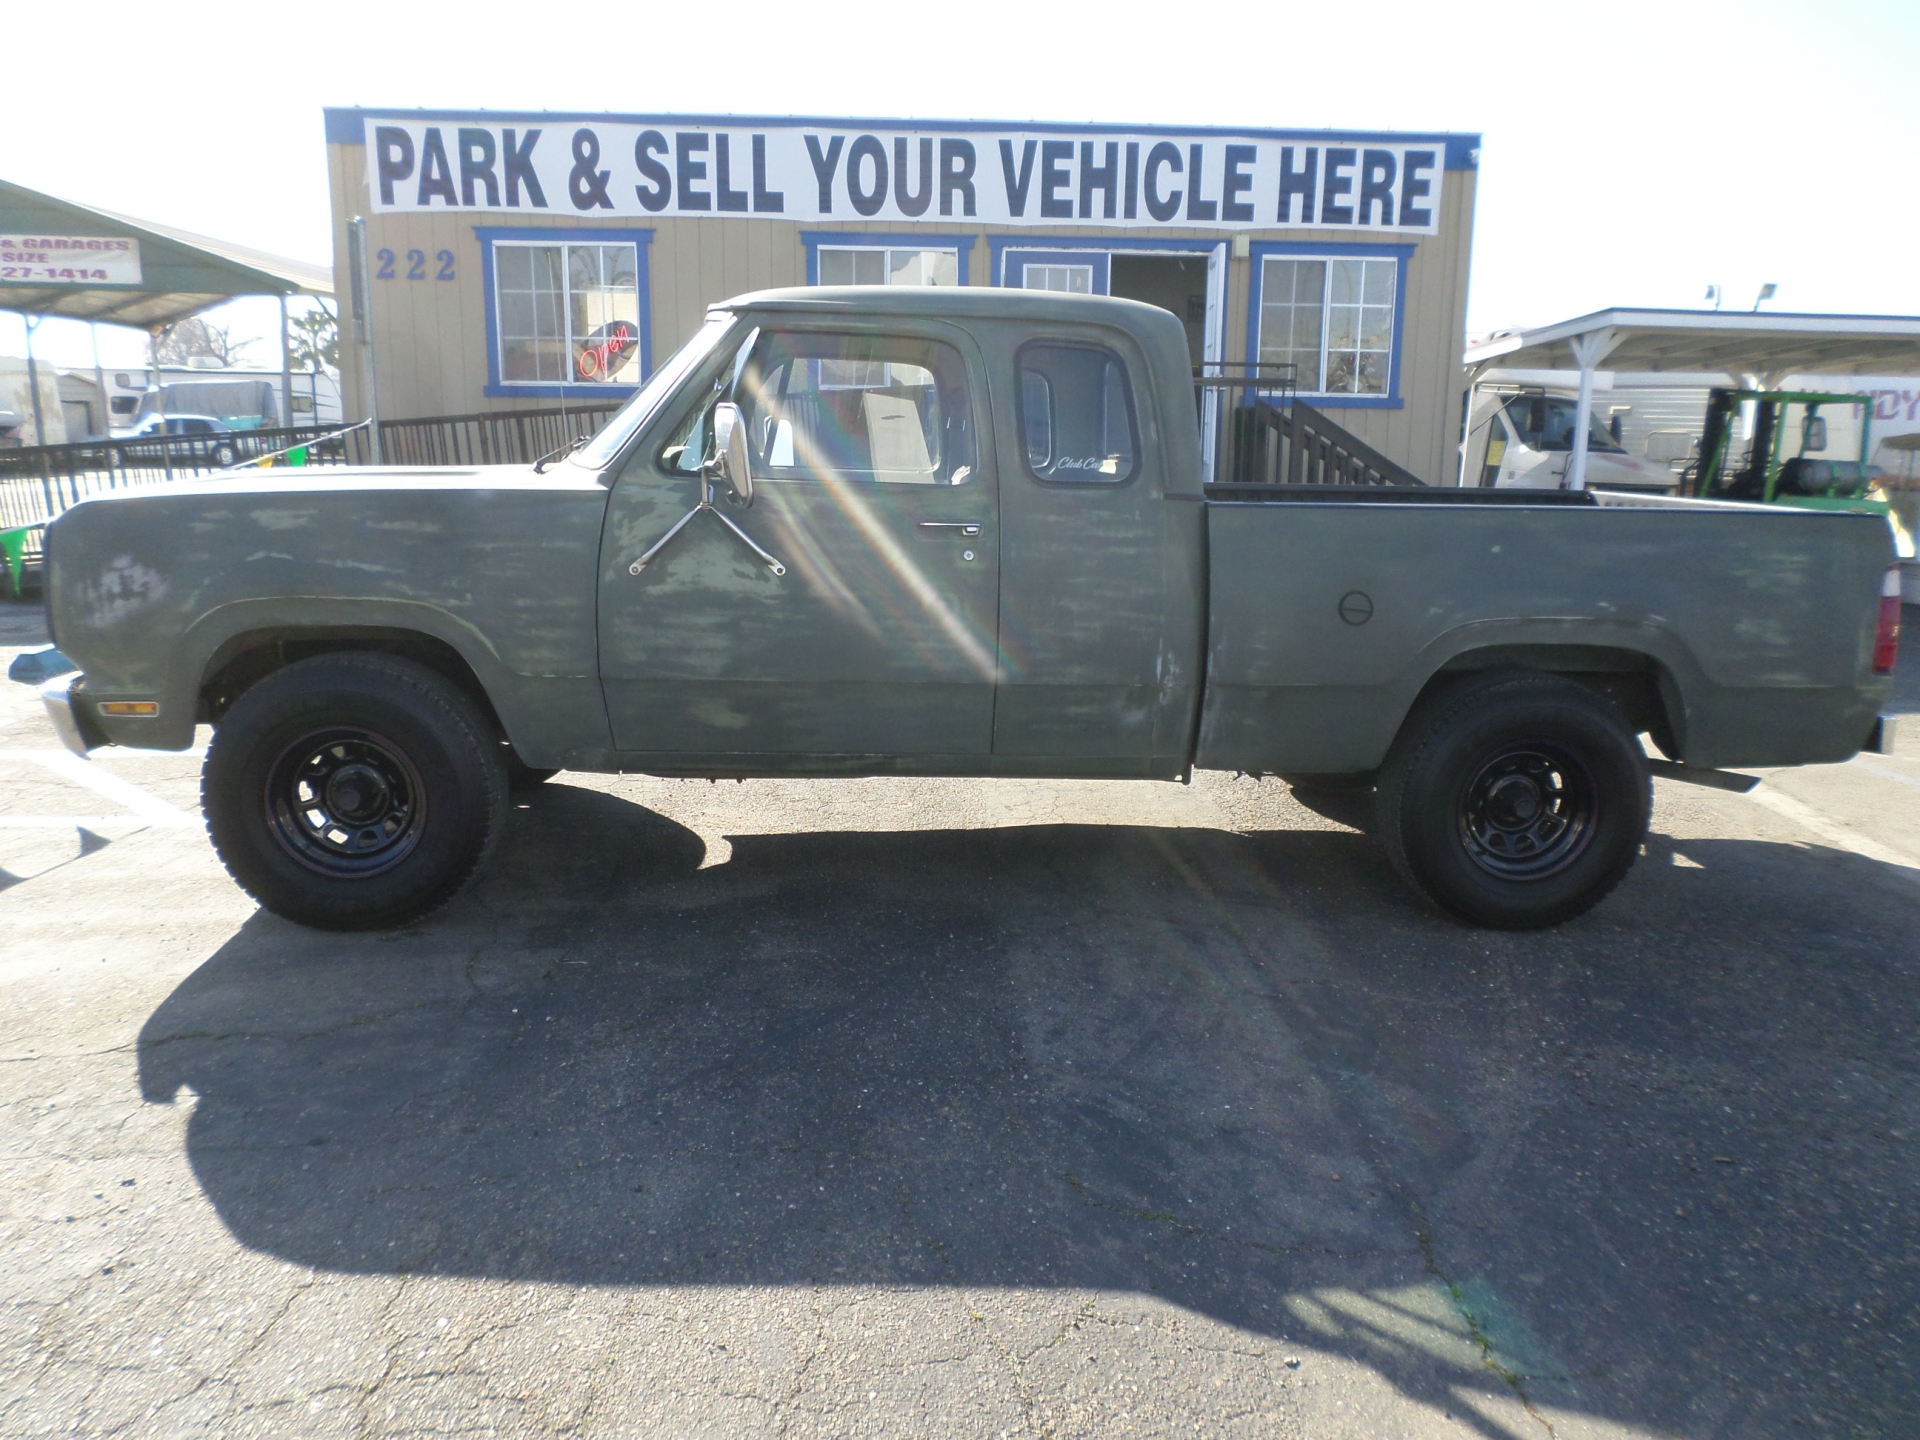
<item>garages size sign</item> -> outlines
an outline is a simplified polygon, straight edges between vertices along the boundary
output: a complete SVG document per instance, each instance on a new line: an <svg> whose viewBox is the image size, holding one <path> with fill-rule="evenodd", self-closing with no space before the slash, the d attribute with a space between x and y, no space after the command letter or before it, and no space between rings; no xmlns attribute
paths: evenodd
<svg viewBox="0 0 1920 1440"><path fill-rule="evenodd" d="M64 236L37 234L0 234L0 283L43 285L141 285L143 278L138 240L120 237Z"/></svg>
<svg viewBox="0 0 1920 1440"><path fill-rule="evenodd" d="M375 210L789 219L1023 225L1098 222L1152 228L1302 228L1433 233L1437 227L1447 144L1327 133L1293 138L1100 130L840 129L817 122L776 125L539 119L508 125L491 116L438 121L366 119L367 181Z"/></svg>

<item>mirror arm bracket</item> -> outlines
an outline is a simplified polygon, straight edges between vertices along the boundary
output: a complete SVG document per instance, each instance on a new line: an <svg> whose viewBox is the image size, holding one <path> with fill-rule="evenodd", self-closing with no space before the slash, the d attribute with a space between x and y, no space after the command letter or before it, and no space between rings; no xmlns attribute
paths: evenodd
<svg viewBox="0 0 1920 1440"><path fill-rule="evenodd" d="M712 514L759 558L776 577L782 577L787 573L784 564L760 546L714 503L712 477L704 467L701 472L701 500L688 512L659 540L629 566L629 574L637 577L695 517L704 512Z"/></svg>

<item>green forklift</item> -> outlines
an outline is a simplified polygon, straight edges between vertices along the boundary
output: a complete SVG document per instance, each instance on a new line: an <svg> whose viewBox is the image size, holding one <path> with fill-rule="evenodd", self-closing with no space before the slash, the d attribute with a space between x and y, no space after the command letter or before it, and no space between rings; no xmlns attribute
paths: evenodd
<svg viewBox="0 0 1920 1440"><path fill-rule="evenodd" d="M1710 393L1698 460L1683 475L1680 492L1687 496L1877 514L1888 520L1902 558L1914 557L1914 541L1892 505L1879 467L1868 464L1873 396L1855 394L1715 388ZM1828 421L1821 408L1860 407L1858 455L1853 459L1828 458ZM1754 407L1752 438L1743 456L1734 449L1735 416L1748 403ZM1797 449L1788 450L1797 427Z"/></svg>

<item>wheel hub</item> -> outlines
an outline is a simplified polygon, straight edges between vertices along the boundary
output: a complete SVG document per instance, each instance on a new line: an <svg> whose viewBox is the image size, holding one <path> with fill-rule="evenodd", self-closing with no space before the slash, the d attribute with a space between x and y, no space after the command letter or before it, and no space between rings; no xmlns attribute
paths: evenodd
<svg viewBox="0 0 1920 1440"><path fill-rule="evenodd" d="M1489 789L1487 807L1490 819L1499 829L1510 830L1524 827L1533 821L1542 808L1542 798L1538 785L1529 777L1522 775L1507 775L1494 782Z"/></svg>
<svg viewBox="0 0 1920 1440"><path fill-rule="evenodd" d="M341 766L326 782L324 794L327 805L339 819L351 824L362 824L379 819L391 806L391 792L385 779L373 767L363 764Z"/></svg>

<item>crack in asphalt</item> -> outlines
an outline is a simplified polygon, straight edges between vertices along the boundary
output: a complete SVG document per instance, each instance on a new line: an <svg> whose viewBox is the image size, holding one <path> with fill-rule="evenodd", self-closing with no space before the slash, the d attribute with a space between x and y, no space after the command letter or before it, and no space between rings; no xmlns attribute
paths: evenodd
<svg viewBox="0 0 1920 1440"><path fill-rule="evenodd" d="M978 1324L1007 1367L1028 1428L1043 1440L1055 1433L1038 1414L1038 1404L1026 1373L1028 1365L1036 1358L1048 1352L1070 1335L1078 1332L1083 1321L1097 1311L1096 1301L1085 1301L1074 1319L1049 1338L1022 1355L1006 1344L993 1329L985 1316L970 1306L969 1317Z"/></svg>
<svg viewBox="0 0 1920 1440"><path fill-rule="evenodd" d="M1417 1232L1423 1261L1428 1272L1444 1289L1453 1307L1468 1327L1469 1337L1480 1352L1482 1363L1510 1388L1528 1415L1544 1428L1549 1438L1555 1435L1554 1427L1536 1407L1527 1392L1523 1376L1501 1362L1497 1357L1495 1345L1466 1300L1462 1287L1440 1267L1436 1256L1430 1224L1421 1210L1421 1223ZM1412 1204L1418 1209L1418 1201L1409 1197Z"/></svg>

